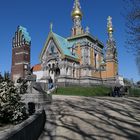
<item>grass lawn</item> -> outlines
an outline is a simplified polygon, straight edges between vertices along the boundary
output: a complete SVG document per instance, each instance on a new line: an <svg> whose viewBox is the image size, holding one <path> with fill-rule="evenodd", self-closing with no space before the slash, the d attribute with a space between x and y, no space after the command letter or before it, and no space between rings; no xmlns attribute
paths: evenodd
<svg viewBox="0 0 140 140"><path fill-rule="evenodd" d="M131 88L129 92L129 96L136 97L140 97L140 88Z"/></svg>
<svg viewBox="0 0 140 140"><path fill-rule="evenodd" d="M106 87L102 86L96 86L92 87L62 87L57 89L57 93L55 93L53 94L60 95L68 95L83 96L105 96L109 95L107 94L111 92L111 88Z"/></svg>

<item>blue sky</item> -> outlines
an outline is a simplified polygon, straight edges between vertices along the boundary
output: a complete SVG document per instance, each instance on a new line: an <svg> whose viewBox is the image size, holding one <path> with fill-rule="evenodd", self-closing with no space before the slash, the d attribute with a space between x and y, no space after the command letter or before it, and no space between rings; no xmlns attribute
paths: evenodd
<svg viewBox="0 0 140 140"><path fill-rule="evenodd" d="M73 0L0 0L0 71L2 72L7 71L11 71L12 42L12 37L13 37L18 25L22 25L22 26L26 27L32 39L31 52L31 64L33 65L39 63L39 55L44 45L48 35L49 31L50 22L53 22L53 31L58 34L64 37L69 37L71 32L71 28L73 25L72 20L70 15L73 5ZM140 80L140 76L138 75L138 71L135 63L135 59L133 55L127 52L124 46L125 38L125 34L124 30L125 28L124 23L124 19L121 14L123 10L123 0L80 0L81 5L84 16L82 22L83 27L90 26L90 32L106 45L107 35L106 28L107 20L106 20L109 15L113 17L113 24L115 29L114 36L116 40L118 50L119 68L119 74L129 79L133 78L135 82L136 81Z"/></svg>

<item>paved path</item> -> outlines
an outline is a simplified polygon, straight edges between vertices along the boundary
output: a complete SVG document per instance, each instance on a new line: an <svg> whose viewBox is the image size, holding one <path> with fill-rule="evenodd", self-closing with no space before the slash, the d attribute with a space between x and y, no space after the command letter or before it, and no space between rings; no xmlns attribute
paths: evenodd
<svg viewBox="0 0 140 140"><path fill-rule="evenodd" d="M47 106L46 108L46 112L47 118L44 130L42 134L39 139L40 140L130 140L128 139L135 140L140 140L140 98L121 98L99 97L85 97L63 96L53 96L53 102L52 104Z"/></svg>

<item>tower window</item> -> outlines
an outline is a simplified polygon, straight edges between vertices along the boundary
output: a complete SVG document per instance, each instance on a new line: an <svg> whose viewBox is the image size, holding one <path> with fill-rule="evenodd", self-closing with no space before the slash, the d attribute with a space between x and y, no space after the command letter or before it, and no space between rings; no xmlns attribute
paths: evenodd
<svg viewBox="0 0 140 140"><path fill-rule="evenodd" d="M97 66L97 54L95 52L95 61L94 59L95 65L95 69Z"/></svg>
<svg viewBox="0 0 140 140"><path fill-rule="evenodd" d="M26 65L24 65L24 69L27 69L29 67Z"/></svg>
<svg viewBox="0 0 140 140"><path fill-rule="evenodd" d="M76 35L76 28L74 28L74 35Z"/></svg>

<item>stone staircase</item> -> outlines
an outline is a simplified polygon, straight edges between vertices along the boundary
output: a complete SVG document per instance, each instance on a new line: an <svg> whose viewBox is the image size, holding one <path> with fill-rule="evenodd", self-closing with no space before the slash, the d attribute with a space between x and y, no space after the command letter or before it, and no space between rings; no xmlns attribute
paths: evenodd
<svg viewBox="0 0 140 140"><path fill-rule="evenodd" d="M50 104L52 100L52 92L54 92L57 87L55 87L49 90L47 89L47 85L44 84L46 83L34 83L32 87L29 87L26 94L22 95L22 100L27 106L29 102L31 102L35 103L36 110L37 109L43 109L46 104Z"/></svg>

